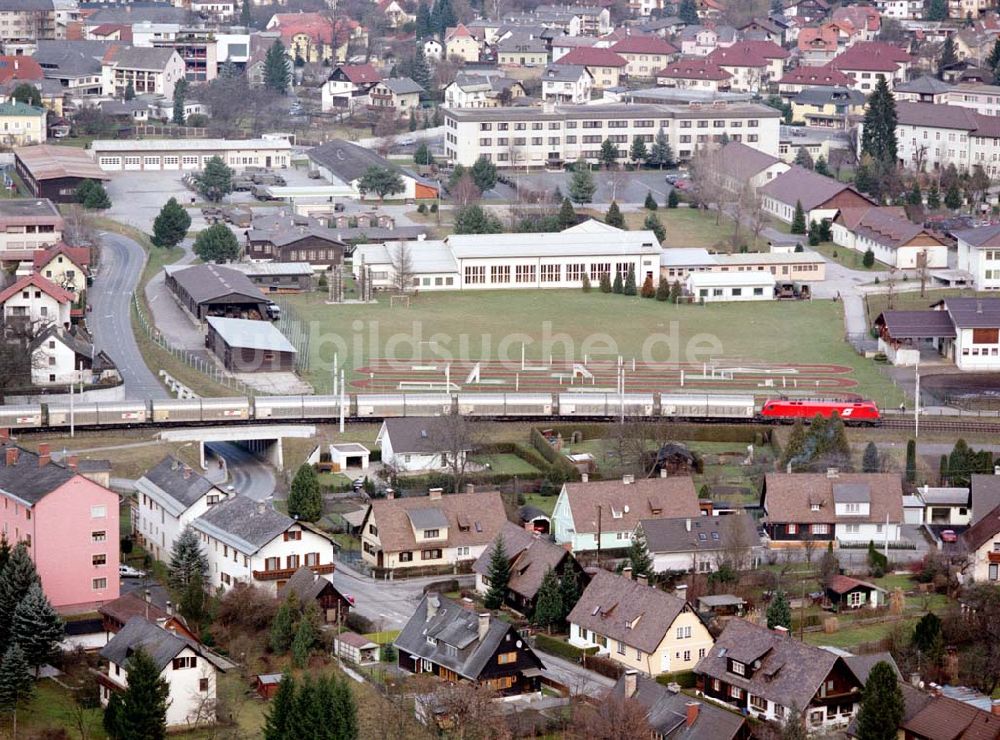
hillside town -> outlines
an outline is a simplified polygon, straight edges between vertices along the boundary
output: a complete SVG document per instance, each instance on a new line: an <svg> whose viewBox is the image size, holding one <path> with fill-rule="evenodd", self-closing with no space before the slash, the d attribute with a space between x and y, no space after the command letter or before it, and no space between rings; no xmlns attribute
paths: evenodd
<svg viewBox="0 0 1000 740"><path fill-rule="evenodd" d="M594 0L546 4L517 0L0 0L0 738L97 740L519 738L722 740L1000 740L1000 293L1000 8L994 0Z"/></svg>

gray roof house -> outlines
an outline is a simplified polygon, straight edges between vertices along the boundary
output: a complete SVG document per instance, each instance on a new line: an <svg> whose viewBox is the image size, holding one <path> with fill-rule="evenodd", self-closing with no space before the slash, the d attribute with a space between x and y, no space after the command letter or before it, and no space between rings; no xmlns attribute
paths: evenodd
<svg viewBox="0 0 1000 740"><path fill-rule="evenodd" d="M429 673L448 681L467 681L484 684L503 694L514 694L537 690L540 672L544 667L543 663L511 624L488 613L478 614L465 608L456 602L434 593L427 593L393 644L398 650L399 668L416 673Z"/></svg>
<svg viewBox="0 0 1000 740"><path fill-rule="evenodd" d="M738 558L744 562L731 564L738 570L749 567L761 557L762 547L754 518L743 514L690 518L659 518L643 519L638 526L645 536L648 550L653 557L655 571L660 572L670 570L692 570L698 572L709 572L717 570L727 559Z"/></svg>
<svg viewBox="0 0 1000 740"><path fill-rule="evenodd" d="M295 525L296 521L265 504L243 496L236 496L210 508L207 512L193 522L194 528L219 540L242 552L255 553Z"/></svg>
<svg viewBox="0 0 1000 740"><path fill-rule="evenodd" d="M171 455L168 455L136 481L136 490L141 494L147 496L173 516L178 517L201 501L205 496L215 496L214 504L229 496L227 492L218 487L207 478L192 470L188 465Z"/></svg>
<svg viewBox="0 0 1000 740"><path fill-rule="evenodd" d="M399 77L395 78L387 78L380 81L384 85L396 95L417 94L424 92L424 89L417 83L409 77Z"/></svg>
<svg viewBox="0 0 1000 740"><path fill-rule="evenodd" d="M414 471L446 467L446 457L450 454L466 455L471 449L466 440L461 438L451 417L422 417L390 418L384 420L375 442L382 449L382 461L401 470ZM458 451L454 447L464 447Z"/></svg>
<svg viewBox="0 0 1000 740"><path fill-rule="evenodd" d="M164 267L166 286L189 313L200 321L210 316L227 316L232 317L251 316L264 317L268 300L261 291L243 272L215 264L169 266Z"/></svg>

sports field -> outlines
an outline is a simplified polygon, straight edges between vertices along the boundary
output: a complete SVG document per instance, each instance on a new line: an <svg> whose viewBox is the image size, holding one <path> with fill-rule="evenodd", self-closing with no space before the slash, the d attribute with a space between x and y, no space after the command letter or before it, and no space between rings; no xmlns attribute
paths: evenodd
<svg viewBox="0 0 1000 740"><path fill-rule="evenodd" d="M682 389L688 390L772 395L782 392L810 392L836 396L861 396L897 406L901 397L888 378L844 343L841 305L830 301L677 305L636 297L568 290L436 292L413 296L410 306L390 305L386 296L376 304L327 304L323 295L315 293L284 297L282 301L301 322L308 341L309 367L304 373L320 394L331 390L334 353L345 368L351 389L367 392L444 388L446 365L452 388L469 391L570 390L573 386L616 389L619 356L625 369L626 391ZM477 362L481 373L479 384L463 384Z"/></svg>

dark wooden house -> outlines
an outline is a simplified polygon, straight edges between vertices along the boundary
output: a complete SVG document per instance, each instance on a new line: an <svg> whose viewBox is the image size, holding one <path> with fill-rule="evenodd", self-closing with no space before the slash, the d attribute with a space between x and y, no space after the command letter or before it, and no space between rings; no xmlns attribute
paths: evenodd
<svg viewBox="0 0 1000 740"><path fill-rule="evenodd" d="M210 316L207 320L208 328L205 345L221 359L225 367L232 372L294 372L297 353L294 347L274 325L268 322Z"/></svg>
<svg viewBox="0 0 1000 740"><path fill-rule="evenodd" d="M76 189L84 180L106 181L111 179L83 148L42 144L14 148L15 169L31 196L50 199L60 203L69 203L76 202Z"/></svg>
<svg viewBox="0 0 1000 740"><path fill-rule="evenodd" d="M345 620L352 605L351 601L337 590L330 580L313 572L308 566L301 566L277 593L279 601L284 600L290 592L294 592L298 598L301 604L305 605L311 602L315 602L326 624L342 624Z"/></svg>
<svg viewBox="0 0 1000 740"><path fill-rule="evenodd" d="M415 673L432 674L445 681L455 682L466 681L485 685L504 696L538 691L542 662L523 638L511 624L487 613L480 614L464 608L458 603L434 593L427 593L393 644L398 651L398 664L401 669Z"/></svg>

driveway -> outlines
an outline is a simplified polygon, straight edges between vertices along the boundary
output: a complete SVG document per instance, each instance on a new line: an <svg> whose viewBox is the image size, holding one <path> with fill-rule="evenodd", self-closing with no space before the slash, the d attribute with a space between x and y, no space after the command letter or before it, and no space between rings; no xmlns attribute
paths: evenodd
<svg viewBox="0 0 1000 740"><path fill-rule="evenodd" d="M89 293L90 310L88 324L96 346L107 353L116 364L124 382L127 399L164 399L170 397L154 374L147 366L136 342L131 323L131 301L139 280L145 254L141 246L129 238L111 233L102 233L101 265Z"/></svg>

